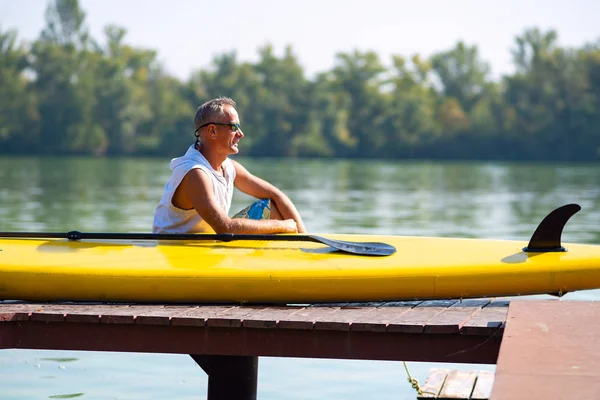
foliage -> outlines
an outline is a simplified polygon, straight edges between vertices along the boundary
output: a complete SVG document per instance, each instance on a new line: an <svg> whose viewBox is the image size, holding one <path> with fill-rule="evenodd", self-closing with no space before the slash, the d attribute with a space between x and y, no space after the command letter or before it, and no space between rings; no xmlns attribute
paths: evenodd
<svg viewBox="0 0 600 400"><path fill-rule="evenodd" d="M429 57L393 55L389 68L373 51L354 51L335 55L335 67L308 79L290 45L280 55L268 44L258 50L258 62L239 62L235 51L214 56L211 68L195 71L186 82L166 74L153 50L134 47L126 42L126 29L110 24L101 43L89 36L84 13L77 0L52 0L46 10L46 26L32 44L19 43L17 32L0 30L0 124L0 154L179 155L193 140L193 116L198 105L221 94L236 99L244 130L244 155L285 157L422 158L600 161L600 41L577 48L560 48L556 31L527 30L517 37L512 51L515 73L492 81L489 65L481 59L478 47L459 42L452 48Z"/></svg>

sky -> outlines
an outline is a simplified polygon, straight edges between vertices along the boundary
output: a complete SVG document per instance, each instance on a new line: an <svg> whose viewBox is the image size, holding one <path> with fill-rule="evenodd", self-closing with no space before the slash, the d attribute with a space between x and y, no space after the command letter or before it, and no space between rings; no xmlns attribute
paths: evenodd
<svg viewBox="0 0 600 400"><path fill-rule="evenodd" d="M424 57L451 49L459 41L478 46L482 60L490 64L493 79L513 72L511 50L514 46L515 37L531 27L557 30L559 46L576 47L600 40L600 0L504 0L500 1L478 0L360 0L228 0L80 0L80 6L86 13L86 23L95 39L104 43L104 27L111 23L126 28L125 42L134 46L157 50L159 60L168 72L182 79L187 79L194 70L209 68L215 55L236 51L239 61L257 61L259 48L267 43L273 45L276 55L282 55L286 46L290 46L309 77L318 72L329 70L335 65L335 53L355 51L376 51L385 65L390 65L391 55L411 56L417 53ZM0 0L0 30L16 29L21 40L31 41L37 38L45 23L44 14L48 0Z"/></svg>

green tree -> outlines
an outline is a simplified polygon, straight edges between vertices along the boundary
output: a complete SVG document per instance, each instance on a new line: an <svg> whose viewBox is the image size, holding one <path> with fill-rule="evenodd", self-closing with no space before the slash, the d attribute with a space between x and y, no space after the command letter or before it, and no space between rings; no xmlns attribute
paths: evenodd
<svg viewBox="0 0 600 400"><path fill-rule="evenodd" d="M45 15L46 25L41 34L41 39L50 42L55 43L62 46L85 47L89 38L89 34L85 25L85 13L79 6L79 0L54 0L49 3Z"/></svg>
<svg viewBox="0 0 600 400"><path fill-rule="evenodd" d="M96 91L98 100L96 108L97 119L102 122L103 129L107 132L108 143L107 152L111 154L127 154L136 152L139 146L145 153L150 148L158 146L164 123L158 121L168 110L162 109L158 110L152 105L161 101L160 93L153 89L155 81L162 77L162 71L156 60L156 51L135 48L124 43L126 29L111 24L105 28L105 33L107 41L105 48L101 49L101 59L98 65L97 75L98 79Z"/></svg>
<svg viewBox="0 0 600 400"><path fill-rule="evenodd" d="M413 56L411 61L407 62L403 57L397 55L392 57L393 69L389 81L391 89L388 95L389 105L386 110L386 118L379 150L385 157L396 157L400 156L415 157L422 153L427 146L435 142L440 133L439 124L436 120L436 105L438 100L429 78L431 67L429 62L421 60L418 55Z"/></svg>
<svg viewBox="0 0 600 400"><path fill-rule="evenodd" d="M489 65L481 60L477 47L460 43L423 61L417 54L409 59L394 55L391 68L384 68L376 53L356 51L337 54L334 67L308 80L290 45L278 56L270 44L259 48L257 63L239 62L235 51L216 56L209 68L195 71L185 82L169 75L160 64L155 50L140 48L125 43L126 29L112 25L106 26L104 44L97 43L86 28L85 14L77 0L51 0L45 12L46 23L38 39L30 45L17 43L17 32L0 30L0 97L11 100L0 103L0 152L25 152L104 155L137 154L178 155L193 142L193 116L197 107L209 99L222 95L236 99L245 137L242 143L245 155L263 156L480 158L491 159L569 160L600 160L600 41L577 48L559 47L557 32L528 29L516 37L512 53L516 71L496 82L489 79Z"/></svg>
<svg viewBox="0 0 600 400"><path fill-rule="evenodd" d="M381 142L381 133L385 119L385 99L381 92L384 81L383 74L385 70L376 53L355 51L352 53L341 53L336 56L337 63L332 72L333 83L333 89L344 94L343 100L348 117L347 121L349 137L345 142L350 143L352 147L342 150L341 156L360 157L374 156Z"/></svg>
<svg viewBox="0 0 600 400"><path fill-rule="evenodd" d="M590 88L593 81L594 63L581 62L586 58L585 52L561 48L557 44L557 35L555 31L542 32L538 29L531 29L516 38L516 47L513 52L517 73L506 78L505 103L514 110L516 117L515 129L511 135L518 136L525 156L531 159L553 159L572 160L584 158L589 159L598 158L589 145L593 137L589 128L597 98Z"/></svg>
<svg viewBox="0 0 600 400"><path fill-rule="evenodd" d="M344 154L355 145L355 140L351 137L348 127L348 117L349 101L347 93L341 92L335 89L332 74L328 73L320 73L313 82L307 82L307 96L309 103L306 110L306 128L302 134L295 137L292 145L294 149L295 155L313 157L327 157Z"/></svg>
<svg viewBox="0 0 600 400"><path fill-rule="evenodd" d="M152 117L149 121L151 125L146 130L148 136L140 138L141 149L146 152L158 151L173 155L180 155L192 143L193 119L195 109L191 103L184 99L185 86L176 79L167 75L159 68L154 68L150 74L148 95Z"/></svg>
<svg viewBox="0 0 600 400"><path fill-rule="evenodd" d="M489 65L480 60L478 48L475 46L468 47L461 40L452 50L435 54L431 59L433 71L439 80L441 85L441 93L446 97L452 97L456 99L464 110L470 111L484 93L488 82L488 77L490 70Z"/></svg>
<svg viewBox="0 0 600 400"><path fill-rule="evenodd" d="M34 88L38 95L41 132L44 142L40 150L46 153L62 152L85 153L92 151L96 145L105 142L105 133L93 116L96 99L94 92L94 66L95 57L85 47L87 43L87 35L84 26L84 14L79 8L77 1L57 0L49 4L46 15L46 25L39 40L34 43L32 50L32 68L35 74Z"/></svg>
<svg viewBox="0 0 600 400"><path fill-rule="evenodd" d="M284 156L297 155L298 148L294 148L293 144L296 138L306 134L307 128L308 88L302 69L293 53L292 48L288 46L282 58L277 58L274 54L272 45L266 45L259 50L259 62L253 67L260 83L254 111L251 115L260 117L261 123L257 128L260 132L255 141L252 150L253 154L261 156Z"/></svg>
<svg viewBox="0 0 600 400"><path fill-rule="evenodd" d="M17 44L17 33L13 31L0 31L0 98L4 99L0 104L0 151L24 152L39 140L39 116L37 111L35 94L29 90L30 82L24 73L28 67L27 50L24 46Z"/></svg>

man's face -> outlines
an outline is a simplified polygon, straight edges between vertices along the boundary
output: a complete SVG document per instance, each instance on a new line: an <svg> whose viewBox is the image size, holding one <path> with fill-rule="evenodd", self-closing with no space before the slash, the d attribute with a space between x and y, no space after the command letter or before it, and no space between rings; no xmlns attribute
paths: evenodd
<svg viewBox="0 0 600 400"><path fill-rule="evenodd" d="M224 150L229 154L236 154L239 152L238 145L239 141L244 135L241 129L230 125L213 125L215 132L215 140L217 141L218 147ZM236 109L228 105L224 107L224 116L220 117L218 121L214 121L224 124L236 124L239 128L240 121Z"/></svg>

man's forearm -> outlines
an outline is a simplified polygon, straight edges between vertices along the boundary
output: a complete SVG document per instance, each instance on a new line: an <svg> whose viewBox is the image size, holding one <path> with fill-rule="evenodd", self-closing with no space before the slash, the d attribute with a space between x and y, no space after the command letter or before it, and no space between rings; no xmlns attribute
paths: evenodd
<svg viewBox="0 0 600 400"><path fill-rule="evenodd" d="M277 207L283 219L292 219L297 223L299 233L306 233L306 229L300 214L291 200L288 196L281 192L271 198Z"/></svg>
<svg viewBox="0 0 600 400"><path fill-rule="evenodd" d="M216 233L250 234L266 234L287 233L291 233L288 226L283 220L257 220L238 218L229 218L227 222L223 226L213 227Z"/></svg>

